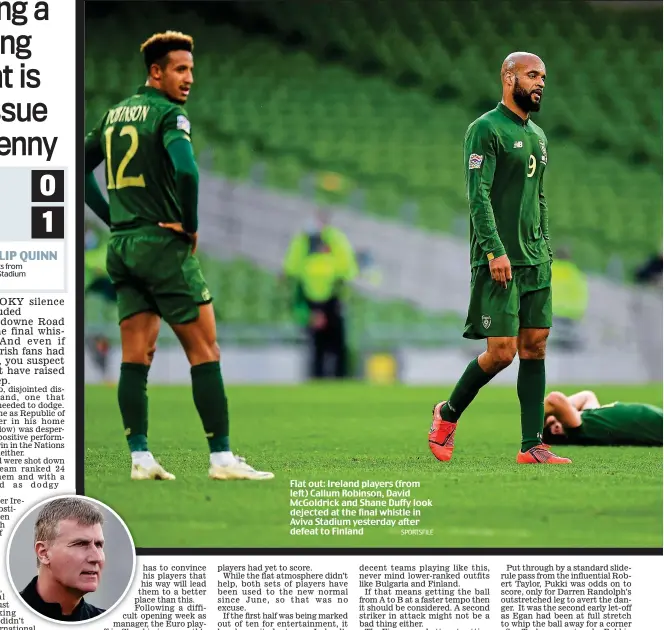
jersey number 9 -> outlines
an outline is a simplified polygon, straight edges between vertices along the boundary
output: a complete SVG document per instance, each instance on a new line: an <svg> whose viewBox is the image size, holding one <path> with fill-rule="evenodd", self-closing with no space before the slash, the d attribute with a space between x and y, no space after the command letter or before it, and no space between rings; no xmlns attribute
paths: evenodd
<svg viewBox="0 0 664 630"><path fill-rule="evenodd" d="M532 178L535 172L537 165L537 161L535 156L531 154L529 158L528 172L527 175L528 178Z"/></svg>
<svg viewBox="0 0 664 630"><path fill-rule="evenodd" d="M106 148L107 176L107 188L110 190L115 189L117 190L128 187L136 187L145 188L145 182L143 174L136 176L124 176L125 169L137 152L139 144L139 139L136 127L128 125L121 128L119 136L129 136L131 142L129 147L119 165L116 173L114 176L111 157L112 153L112 138L115 127L111 126L105 130Z"/></svg>

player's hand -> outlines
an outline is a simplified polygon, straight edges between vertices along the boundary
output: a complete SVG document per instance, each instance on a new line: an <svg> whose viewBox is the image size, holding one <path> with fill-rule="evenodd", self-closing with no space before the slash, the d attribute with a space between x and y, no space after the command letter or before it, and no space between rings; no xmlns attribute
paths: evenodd
<svg viewBox="0 0 664 630"><path fill-rule="evenodd" d="M505 254L490 261L489 264L492 279L500 284L505 288L507 288L507 283L512 280L511 265L507 255Z"/></svg>
<svg viewBox="0 0 664 630"><path fill-rule="evenodd" d="M178 222L172 223L162 223L161 221L158 225L163 228L172 230L179 233L185 233L182 223Z"/></svg>
<svg viewBox="0 0 664 630"><path fill-rule="evenodd" d="M170 229L176 232L188 235L191 240L192 244L192 254L196 253L198 240L198 236L197 233L186 233L181 223L179 222L175 222L173 223L158 223L159 226L166 229Z"/></svg>

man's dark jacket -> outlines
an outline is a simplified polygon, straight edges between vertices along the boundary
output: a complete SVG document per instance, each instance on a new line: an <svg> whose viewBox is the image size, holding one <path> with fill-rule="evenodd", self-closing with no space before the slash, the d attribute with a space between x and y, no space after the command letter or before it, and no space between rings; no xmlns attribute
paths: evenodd
<svg viewBox="0 0 664 630"><path fill-rule="evenodd" d="M37 612L48 618L55 620L75 622L94 618L106 611L87 603L82 599L73 611L71 615L63 615L60 604L45 602L40 596L36 588L37 580L35 576L20 594L27 604Z"/></svg>

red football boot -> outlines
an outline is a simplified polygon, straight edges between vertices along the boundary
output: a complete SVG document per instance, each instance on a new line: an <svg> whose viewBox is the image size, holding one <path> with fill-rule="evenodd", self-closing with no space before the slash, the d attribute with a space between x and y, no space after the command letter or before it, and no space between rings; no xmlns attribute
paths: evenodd
<svg viewBox="0 0 664 630"><path fill-rule="evenodd" d="M434 456L441 461L448 461L452 458L454 446L454 435L456 430L457 424L442 419L440 411L442 407L447 401L442 401L435 405L433 412L433 420L429 434L429 447Z"/></svg>
<svg viewBox="0 0 664 630"><path fill-rule="evenodd" d="M531 448L527 451L525 453L520 451L517 455L516 462L520 464L569 464L573 463L570 459L558 456L551 452L549 446L545 444L541 444Z"/></svg>

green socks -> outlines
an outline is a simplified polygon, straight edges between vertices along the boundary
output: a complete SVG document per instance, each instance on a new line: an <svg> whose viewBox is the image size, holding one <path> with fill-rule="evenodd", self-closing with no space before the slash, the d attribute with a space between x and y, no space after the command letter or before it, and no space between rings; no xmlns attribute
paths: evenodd
<svg viewBox="0 0 664 630"><path fill-rule="evenodd" d="M227 399L225 395L219 362L211 362L191 367L191 374L194 403L201 418L211 452L229 451L229 420ZM147 379L150 366L136 363L122 363L118 388L118 401L128 443L131 452L148 451L147 437L148 419Z"/></svg>
<svg viewBox="0 0 664 630"><path fill-rule="evenodd" d="M533 447L541 444L541 438L544 422L544 399L546 383L545 364L544 359L520 359L517 386L517 391L521 407L522 442L521 451L524 452Z"/></svg>
<svg viewBox="0 0 664 630"><path fill-rule="evenodd" d="M202 422L209 444L210 452L230 451L229 436L229 422L228 405L221 374L220 362L208 362L191 367L192 388L194 402Z"/></svg>
<svg viewBox="0 0 664 630"><path fill-rule="evenodd" d="M129 447L132 452L148 450L147 443L148 415L147 378L150 366L136 363L122 363L121 367L117 393L119 406Z"/></svg>
<svg viewBox="0 0 664 630"><path fill-rule="evenodd" d="M544 399L546 383L545 364L544 359L521 359L519 365L517 392L521 407L522 442L521 449L524 452L533 447L541 444L541 438L544 422ZM467 367L454 389L448 401L441 409L441 415L444 420L451 422L457 422L461 415L474 399L481 388L491 380L494 375L485 373L479 365L478 360L474 359Z"/></svg>
<svg viewBox="0 0 664 630"><path fill-rule="evenodd" d="M476 396L480 389L490 381L494 376L483 371L476 358L469 364L452 392L448 401L441 409L441 417L445 420L451 422L457 422L463 412L470 404Z"/></svg>

